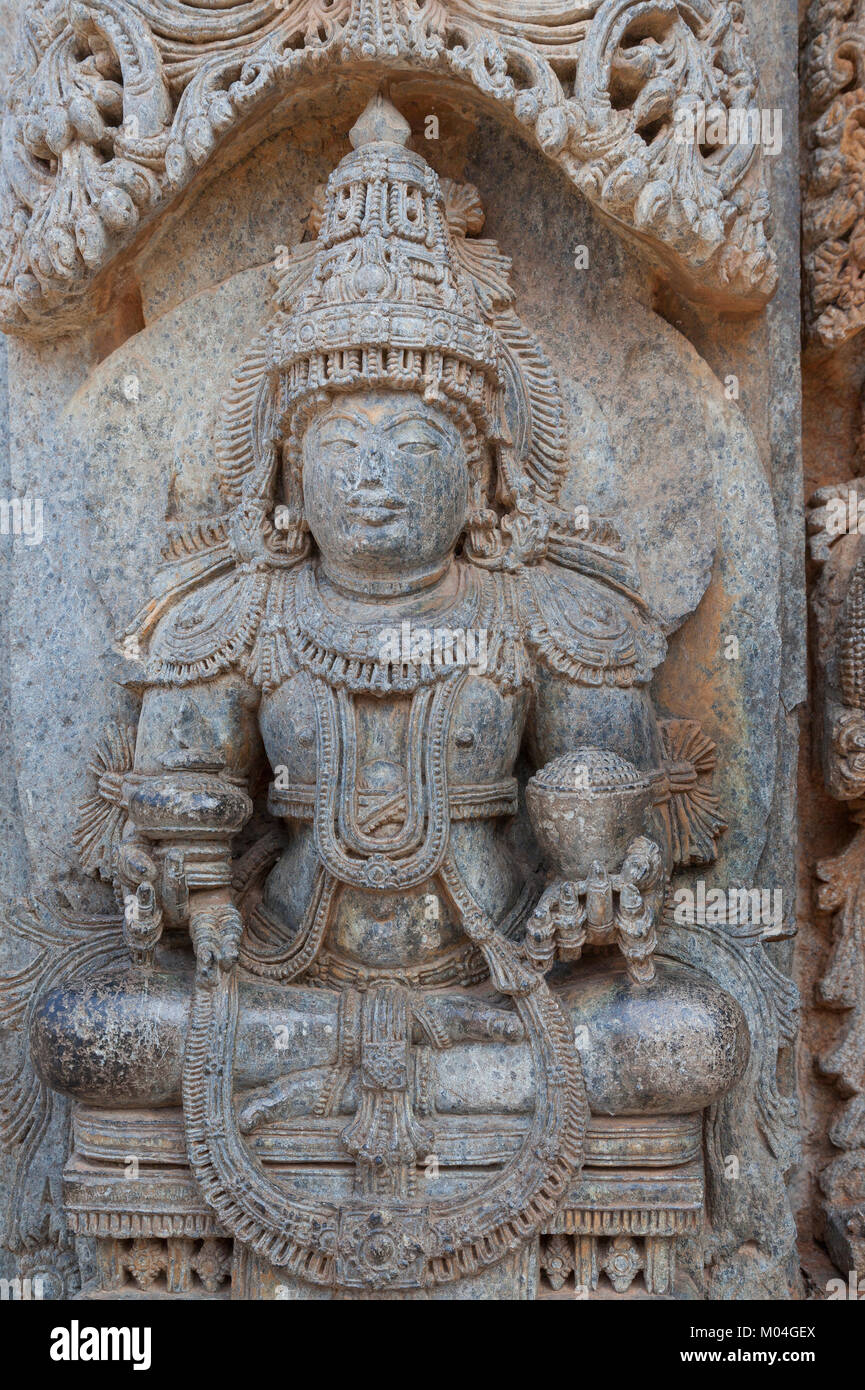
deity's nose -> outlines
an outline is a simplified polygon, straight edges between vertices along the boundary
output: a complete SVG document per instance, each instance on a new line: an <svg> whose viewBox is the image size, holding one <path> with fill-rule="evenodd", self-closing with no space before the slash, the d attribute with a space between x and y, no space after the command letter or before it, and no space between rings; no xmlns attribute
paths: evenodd
<svg viewBox="0 0 865 1390"><path fill-rule="evenodd" d="M355 487L360 488L377 486L381 484L384 474L384 457L381 444L377 441L372 441L360 450L357 465L355 477Z"/></svg>

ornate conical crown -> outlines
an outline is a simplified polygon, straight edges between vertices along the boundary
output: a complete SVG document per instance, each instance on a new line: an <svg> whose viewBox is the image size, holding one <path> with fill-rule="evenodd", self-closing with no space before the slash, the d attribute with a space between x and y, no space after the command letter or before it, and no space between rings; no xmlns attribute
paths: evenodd
<svg viewBox="0 0 865 1390"><path fill-rule="evenodd" d="M267 349L268 368L279 377L280 410L290 435L301 406L325 392L346 391L370 385L421 391L426 400L452 408L482 440L501 439L503 388L497 334L484 321L472 282L461 266L451 238L439 178L422 157L406 148L410 127L392 105L379 95L372 100L349 134L354 149L342 159L328 181L312 274L291 310L273 321Z"/></svg>

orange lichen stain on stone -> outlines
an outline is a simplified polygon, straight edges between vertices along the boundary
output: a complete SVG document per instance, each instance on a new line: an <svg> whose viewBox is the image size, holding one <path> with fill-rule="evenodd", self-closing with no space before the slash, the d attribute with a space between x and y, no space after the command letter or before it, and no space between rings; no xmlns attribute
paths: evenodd
<svg viewBox="0 0 865 1390"><path fill-rule="evenodd" d="M696 611L669 640L668 655L656 678L655 689L660 704L670 713L699 720L706 734L715 741L735 740L741 715L735 695L739 682L730 681L738 662L724 657L725 643L729 637L736 637L733 601L726 592L716 572Z"/></svg>
<svg viewBox="0 0 865 1390"><path fill-rule="evenodd" d="M145 321L140 287L137 280L130 276L115 292L105 315L96 322L93 331L95 362L101 362L129 339L145 327Z"/></svg>

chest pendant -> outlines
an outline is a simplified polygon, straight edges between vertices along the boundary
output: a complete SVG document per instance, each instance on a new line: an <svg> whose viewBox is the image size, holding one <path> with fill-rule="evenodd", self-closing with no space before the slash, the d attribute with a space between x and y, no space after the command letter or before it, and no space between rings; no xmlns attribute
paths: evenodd
<svg viewBox="0 0 865 1390"><path fill-rule="evenodd" d="M319 774L316 787L314 829L317 852L325 868L337 881L357 888L399 890L416 887L438 872L446 855L449 840L450 810L446 761L450 728L455 704L467 675L462 669L412 693L408 721L404 788L359 796L357 717L353 696L342 687L335 689L320 678L313 681L319 751Z"/></svg>

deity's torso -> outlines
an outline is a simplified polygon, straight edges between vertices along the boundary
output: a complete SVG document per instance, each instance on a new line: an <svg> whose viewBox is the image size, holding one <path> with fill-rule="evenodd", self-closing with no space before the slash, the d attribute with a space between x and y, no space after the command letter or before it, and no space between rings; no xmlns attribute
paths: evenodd
<svg viewBox="0 0 865 1390"><path fill-rule="evenodd" d="M469 889L491 917L500 919L520 891L519 872L500 819L516 808L516 784L513 774L526 718L527 693L503 695L489 679L468 675L455 701L447 742L446 763L450 804L448 812L450 849ZM430 962L461 940L460 923L435 882L428 880L402 890L345 888L336 907L325 947L361 966L395 968ZM359 821L377 825L372 835L389 833L403 817L411 738L411 697L380 699L355 695L350 701L357 728L356 802ZM319 775L314 702L307 673L299 674L262 702L261 731L271 765L285 769L286 792L270 795L273 811L291 802L291 788L314 788ZM287 816L292 832L289 845L269 879L265 903L283 922L294 925L302 919L312 888L316 864L311 804L307 816L296 801ZM397 809L388 817L387 806L396 801Z"/></svg>
<svg viewBox="0 0 865 1390"><path fill-rule="evenodd" d="M524 750L529 764L540 765L572 746L595 743L598 721L616 720L624 756L656 762L658 739L644 685L659 655L655 636L630 600L590 575L550 565L495 572L457 558L434 586L397 597L349 594L328 581L317 558L271 573L241 567L192 593L163 619L153 644L152 724L139 739L139 766L155 771L164 765L163 740L173 740L179 711L191 704L218 730L226 708L237 708L238 729L216 749L248 748L249 758L237 767L247 780L256 776L255 743L269 766L268 809L287 829L286 844L268 876L259 907L261 933L266 941L316 939L315 973L336 982L391 970L426 984L470 983L479 962L460 925L468 902L505 931L517 929L527 910L526 866L532 859L527 821L518 814L517 765ZM329 900L318 932L307 919L325 874ZM225 708L218 688L224 681L236 692ZM457 909L453 889L468 895Z"/></svg>
<svg viewBox="0 0 865 1390"><path fill-rule="evenodd" d="M428 827L442 811L447 819L447 850L471 895L494 920L501 920L518 899L522 885L506 824L517 808L516 768L531 700L527 683L515 688L485 670L491 643L500 638L501 604L495 581L459 564L434 595L410 595L388 602L344 598L325 585L300 595L302 618L320 631L331 621L330 653L376 656L375 667L343 684L333 667L328 674L340 747L340 797L334 824L337 845L371 852L401 839L395 862L404 863L414 855L422 866ZM263 696L258 718L266 755L275 775L269 799L271 812L286 819L289 845L271 873L264 897L265 908L281 925L295 927L303 919L313 888L318 859L315 844L316 787L334 773L322 748L322 678L304 668ZM344 884L335 903L321 958L339 962L343 970L428 970L458 971L465 941L457 914L434 873L421 878L419 868L414 881L398 888ZM305 602L321 609L316 613L302 609Z"/></svg>

